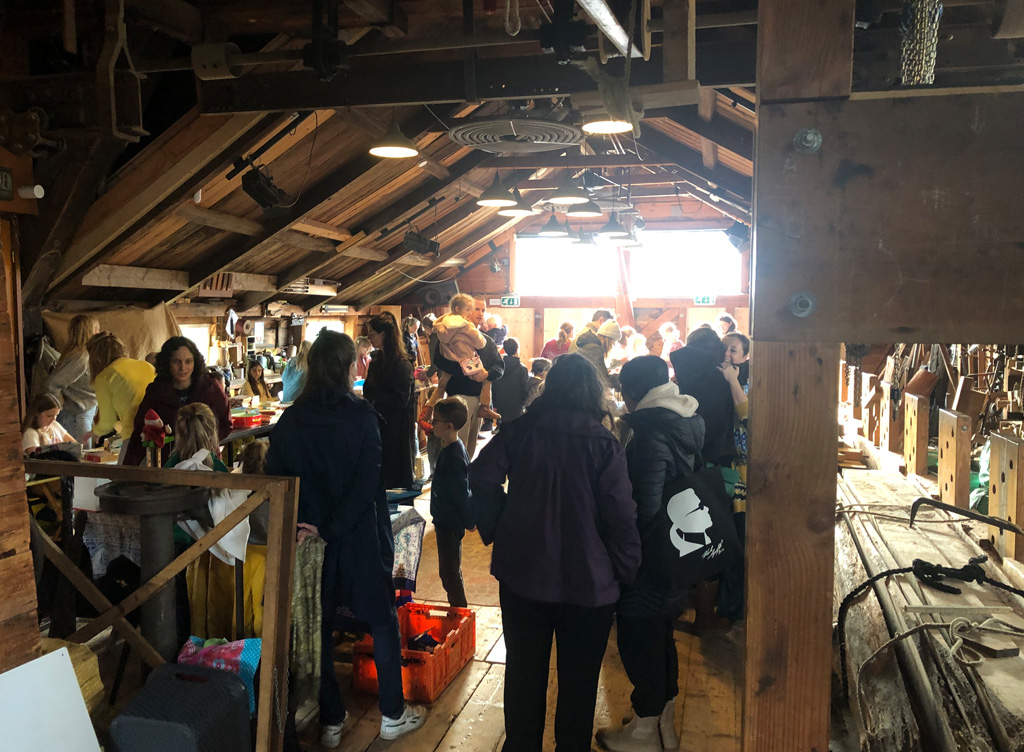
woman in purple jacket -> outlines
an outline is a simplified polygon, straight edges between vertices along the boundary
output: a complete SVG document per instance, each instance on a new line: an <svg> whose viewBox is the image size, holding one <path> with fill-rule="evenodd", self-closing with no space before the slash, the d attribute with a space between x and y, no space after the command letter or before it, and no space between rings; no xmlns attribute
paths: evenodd
<svg viewBox="0 0 1024 752"><path fill-rule="evenodd" d="M470 471L477 526L484 544L494 543L491 572L500 582L500 601L507 654L505 699L506 752L540 752L543 740L547 685L552 636L557 644L558 696L554 735L559 752L590 752L600 669L621 587L633 581L640 563L640 544L635 507L623 449L601 422L605 415L601 380L594 366L579 353L560 356L547 376L545 389L522 417L506 426L481 452ZM501 489L507 477L508 495Z"/></svg>

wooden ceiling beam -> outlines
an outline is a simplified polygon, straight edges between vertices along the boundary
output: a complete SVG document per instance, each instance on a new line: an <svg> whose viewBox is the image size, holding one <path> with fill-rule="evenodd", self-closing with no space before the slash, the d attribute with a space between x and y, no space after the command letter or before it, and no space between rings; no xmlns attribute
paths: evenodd
<svg viewBox="0 0 1024 752"><path fill-rule="evenodd" d="M523 169L527 170L571 168L575 170L590 169L608 169L661 166L676 164L671 158L654 157L642 159L632 154L620 155L573 156L569 159L558 153L542 153L538 154L511 157L492 157L482 162L481 167L487 169ZM519 186L521 191L525 182Z"/></svg>
<svg viewBox="0 0 1024 752"><path fill-rule="evenodd" d="M102 254L106 249L134 227L147 222L154 212L161 213L190 195L218 172L240 151L246 150L269 129L281 122L280 116L257 118L246 116L208 118L199 116L198 110L194 110L156 140L120 171L120 177L89 209L50 281L49 289L57 294L63 284Z"/></svg>
<svg viewBox="0 0 1024 752"><path fill-rule="evenodd" d="M287 229L278 233L277 239L281 244L325 254L332 254L337 251L338 245L330 239L319 237L313 237L293 229Z"/></svg>
<svg viewBox="0 0 1024 752"><path fill-rule="evenodd" d="M326 303L344 303L346 297L350 295L361 285L367 281L386 272L403 261L412 254L399 247L386 260L365 264L339 281L339 293ZM439 235L465 219L475 211L479 209L473 201L467 200L462 205L443 217L432 228L424 228L423 233L431 237ZM447 252L442 250L442 257Z"/></svg>
<svg viewBox="0 0 1024 752"><path fill-rule="evenodd" d="M752 182L750 178L730 170L720 165L714 169L707 169L704 165L702 157L697 152L654 129L648 128L638 140L641 145L662 158L668 159L683 170L706 182L711 183L750 204L752 192Z"/></svg>
<svg viewBox="0 0 1024 752"><path fill-rule="evenodd" d="M133 266L100 264L85 274L82 279L82 285L93 287L164 290L186 290L189 286L189 273L185 271ZM256 291L277 290L277 279L270 275L239 273L231 273L230 278L230 289L234 291L252 290Z"/></svg>
<svg viewBox="0 0 1024 752"><path fill-rule="evenodd" d="M411 191L363 222L355 237L361 241L367 238L372 238L393 223L428 206L430 200L437 199L442 192L446 193L470 171L478 166L486 156L483 152L473 152L454 164L444 185L438 186L432 182ZM281 292L294 280L312 276L334 261L320 254L304 256L280 275L281 288L276 292ZM391 258L387 252L369 246L365 243L353 244L341 251L342 255L384 263ZM251 308L273 298L273 295L253 295L245 296L245 308Z"/></svg>
<svg viewBox="0 0 1024 752"><path fill-rule="evenodd" d="M374 168L381 167L386 169L388 160L382 160L369 154L364 154L345 164L314 185L307 187L294 203L289 214L268 220L264 225L264 232L259 236L238 241L214 254L206 261L192 270L192 285L197 286L209 276L227 271L283 242L284 235L294 222L306 219L347 186ZM409 122L405 123L406 131L419 134L433 121L434 117L424 110L414 115Z"/></svg>
<svg viewBox="0 0 1024 752"><path fill-rule="evenodd" d="M134 15L142 19L148 27L187 44L194 45L204 40L204 22L200 9L182 0L125 0L126 17Z"/></svg>
<svg viewBox="0 0 1024 752"><path fill-rule="evenodd" d="M405 37L408 33L408 19L404 11L395 0L343 0L344 5L370 24L379 28L386 37L393 39Z"/></svg>
<svg viewBox="0 0 1024 752"><path fill-rule="evenodd" d="M344 242L350 239L353 234L348 230L344 228L338 228L326 223L308 219L298 221L292 225L293 229L307 234L332 240L339 242Z"/></svg>
<svg viewBox="0 0 1024 752"><path fill-rule="evenodd" d="M356 308L363 308L393 298L422 281L434 273L443 269L447 261L472 251L475 248L492 240L515 227L524 217L517 217L509 219L498 216L496 220L470 235L468 240L464 238L443 251L438 259L425 271L411 275L384 289L376 291L357 304Z"/></svg>
<svg viewBox="0 0 1024 752"><path fill-rule="evenodd" d="M645 112L645 119L668 118L694 133L715 143L727 150L747 159L752 159L754 138L752 131L737 123L723 118L715 118L710 122L701 118L695 106L658 109Z"/></svg>
<svg viewBox="0 0 1024 752"><path fill-rule="evenodd" d="M205 208L198 206L185 204L178 208L174 213L192 223L233 233L249 236L259 236L263 231L263 226L260 222Z"/></svg>

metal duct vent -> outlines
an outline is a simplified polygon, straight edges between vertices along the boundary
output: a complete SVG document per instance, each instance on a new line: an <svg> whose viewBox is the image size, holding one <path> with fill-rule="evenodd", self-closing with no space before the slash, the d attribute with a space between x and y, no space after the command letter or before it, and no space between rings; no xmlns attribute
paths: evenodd
<svg viewBox="0 0 1024 752"><path fill-rule="evenodd" d="M509 118L481 119L458 125L449 131L449 137L458 144L492 153L532 153L555 150L581 143L584 135L581 130L568 124L540 118Z"/></svg>

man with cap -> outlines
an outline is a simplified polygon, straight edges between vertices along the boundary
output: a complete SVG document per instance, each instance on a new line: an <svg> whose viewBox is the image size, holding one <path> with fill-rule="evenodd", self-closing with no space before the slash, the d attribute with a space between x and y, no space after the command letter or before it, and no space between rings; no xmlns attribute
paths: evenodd
<svg viewBox="0 0 1024 752"><path fill-rule="evenodd" d="M591 329L592 322L588 323L586 328L576 340L577 351L593 363L604 380L606 385L610 383L606 359L615 343L621 338L620 328L613 318L608 318L595 328Z"/></svg>

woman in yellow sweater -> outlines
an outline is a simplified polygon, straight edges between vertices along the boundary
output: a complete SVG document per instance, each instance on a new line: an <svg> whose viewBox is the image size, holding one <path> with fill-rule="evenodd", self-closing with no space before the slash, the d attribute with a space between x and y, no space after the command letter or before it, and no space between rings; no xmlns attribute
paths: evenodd
<svg viewBox="0 0 1024 752"><path fill-rule="evenodd" d="M128 434L134 425L136 413L148 386L155 379L155 368L147 362L128 358L126 348L116 335L108 332L101 332L88 341L89 368L98 405L97 415L90 435L101 436L113 430L120 421L123 443L119 465L128 444Z"/></svg>

